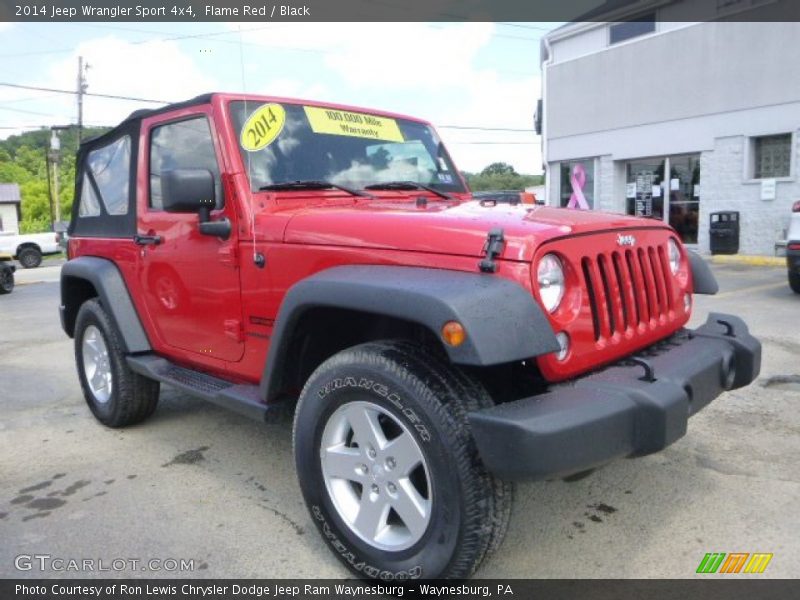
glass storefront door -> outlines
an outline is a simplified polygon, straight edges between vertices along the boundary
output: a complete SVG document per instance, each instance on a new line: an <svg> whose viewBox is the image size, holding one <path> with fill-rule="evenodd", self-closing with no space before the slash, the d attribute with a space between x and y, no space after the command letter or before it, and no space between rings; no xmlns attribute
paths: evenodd
<svg viewBox="0 0 800 600"><path fill-rule="evenodd" d="M698 240L700 164L700 155L669 156L670 179L669 184L669 223L676 231L684 243L691 244L696 244Z"/></svg>
<svg viewBox="0 0 800 600"><path fill-rule="evenodd" d="M655 159L641 159L629 162L627 166L627 214L663 220L664 215L663 192L662 184L665 170L665 161L662 157Z"/></svg>
<svg viewBox="0 0 800 600"><path fill-rule="evenodd" d="M697 244L699 208L700 178L700 154L692 154L631 160L626 165L626 204L627 214L668 221L679 235L684 243Z"/></svg>

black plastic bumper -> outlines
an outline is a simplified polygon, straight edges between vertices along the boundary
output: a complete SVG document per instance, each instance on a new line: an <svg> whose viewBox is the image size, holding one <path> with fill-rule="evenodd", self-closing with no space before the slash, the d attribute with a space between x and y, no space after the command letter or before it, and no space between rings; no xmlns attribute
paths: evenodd
<svg viewBox="0 0 800 600"><path fill-rule="evenodd" d="M761 343L749 334L746 324L736 316L712 313L705 324L695 330L685 330L630 359L568 384L557 386L547 393L499 405L468 414L481 458L489 471L502 478L537 480L561 477L589 469L620 457L645 455L661 450L686 434L688 419L725 391L748 385L759 375L761 358Z"/></svg>
<svg viewBox="0 0 800 600"><path fill-rule="evenodd" d="M787 262L787 266L788 270L800 273L800 250L787 250L786 254ZM789 244L800 244L800 242L790 241Z"/></svg>

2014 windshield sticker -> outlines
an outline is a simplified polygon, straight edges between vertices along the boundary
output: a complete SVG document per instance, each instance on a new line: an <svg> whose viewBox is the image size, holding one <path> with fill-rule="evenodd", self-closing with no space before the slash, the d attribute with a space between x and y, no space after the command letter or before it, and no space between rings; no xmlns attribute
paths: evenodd
<svg viewBox="0 0 800 600"><path fill-rule="evenodd" d="M395 120L390 118L318 107L303 106L312 130L316 133L338 135L399 142L403 142L404 138Z"/></svg>
<svg viewBox="0 0 800 600"><path fill-rule="evenodd" d="M255 110L243 125L240 136L240 144L246 150L252 152L258 151L266 147L276 139L285 125L286 117L285 109L278 103L267 103Z"/></svg>

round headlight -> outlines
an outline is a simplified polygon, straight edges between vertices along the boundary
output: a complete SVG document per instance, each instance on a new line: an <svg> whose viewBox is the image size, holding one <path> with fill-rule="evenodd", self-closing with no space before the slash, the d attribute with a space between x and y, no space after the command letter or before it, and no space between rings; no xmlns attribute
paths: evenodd
<svg viewBox="0 0 800 600"><path fill-rule="evenodd" d="M673 275L676 275L679 269L680 265L681 255L680 250L677 243L674 239L670 238L668 241L668 253L670 269Z"/></svg>
<svg viewBox="0 0 800 600"><path fill-rule="evenodd" d="M539 289L539 293L545 308L550 312L554 312L559 305L564 295L565 287L565 281L563 269L561 262L554 254L546 254L539 262L537 272L537 277Z"/></svg>

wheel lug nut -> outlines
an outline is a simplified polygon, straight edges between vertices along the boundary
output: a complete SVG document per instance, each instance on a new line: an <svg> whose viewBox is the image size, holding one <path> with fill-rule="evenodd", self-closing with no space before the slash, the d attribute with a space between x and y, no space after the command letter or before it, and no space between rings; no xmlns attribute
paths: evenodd
<svg viewBox="0 0 800 600"><path fill-rule="evenodd" d="M371 488L373 493L378 494L379 492L379 488L377 484L372 484Z"/></svg>
<svg viewBox="0 0 800 600"><path fill-rule="evenodd" d="M374 448L369 448L368 452L368 456L373 459L376 457L376 452Z"/></svg>
<svg viewBox="0 0 800 600"><path fill-rule="evenodd" d="M387 484L387 488L388 492L392 494L396 493L396 486L392 483L391 482Z"/></svg>
<svg viewBox="0 0 800 600"><path fill-rule="evenodd" d="M387 469L393 469L396 465L395 459L392 457L388 457L386 460L386 465Z"/></svg>

